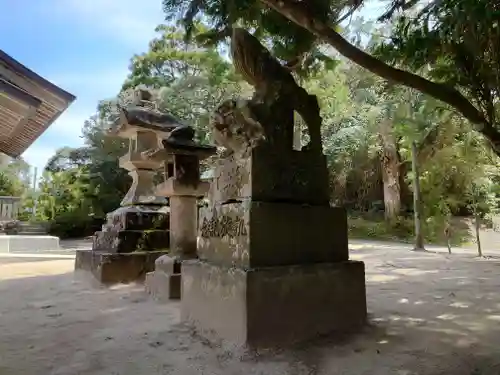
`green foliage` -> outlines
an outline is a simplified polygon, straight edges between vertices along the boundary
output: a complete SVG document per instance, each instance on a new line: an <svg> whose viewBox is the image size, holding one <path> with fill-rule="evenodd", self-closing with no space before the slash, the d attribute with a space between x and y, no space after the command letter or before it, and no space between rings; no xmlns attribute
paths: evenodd
<svg viewBox="0 0 500 375"><path fill-rule="evenodd" d="M339 25L353 15L363 5L376 3L368 0L317 0L306 2L287 0L162 0L168 20L181 20L189 39L196 21L202 18L212 26L202 39L214 43L222 40L229 35L232 25L242 26L253 31L258 38L272 45L276 56L286 61L288 66L300 66L298 73L307 73L311 64L310 56L317 54L333 60L332 55L322 53L321 43L327 43L345 57L387 80L416 89L445 103L476 125L476 129L485 136L496 153L500 156L500 127L497 120L500 82L499 67L500 57L498 48L500 11L497 3L486 0L388 0L384 12L378 18L389 31L388 40L379 40L374 43L379 44L378 53L364 52L359 33L345 39L339 32Z"/></svg>
<svg viewBox="0 0 500 375"><path fill-rule="evenodd" d="M106 117L106 107L102 105L99 113L86 121L83 127L83 134L86 145L77 149L65 148L59 149L49 161L41 178L37 192L28 198L25 206L30 207L36 206L36 219L50 222L50 232L63 238L68 237L78 237L90 235L97 230L108 212L112 211L118 207L121 200L129 188L130 180L126 172L118 166L118 158L125 153L123 141L107 137L104 132L107 125L105 120L100 119Z"/></svg>
<svg viewBox="0 0 500 375"><path fill-rule="evenodd" d="M184 28L186 40L196 39L196 41L204 45L215 45L225 40L230 35L232 26L236 24L253 30L256 36L266 41L276 57L296 67L296 72L305 73L309 69L315 70L327 66L335 66L335 60L317 45L316 37L301 27L290 21L286 17L263 6L259 1L251 0L241 0L237 1L229 0L210 1L188 0L163 0L167 21L180 21ZM307 3L309 8L317 18L325 21L337 18L342 9L350 5L350 0L313 0ZM200 19L206 20L211 27L200 32L196 29Z"/></svg>
<svg viewBox="0 0 500 375"><path fill-rule="evenodd" d="M180 79L191 77L203 77L208 80L208 85L217 85L234 75L232 66L227 60L223 59L217 50L213 48L200 48L194 44L185 42L180 28L174 26L160 25L155 29L159 36L150 41L148 52L132 57L129 76L123 86L123 90L143 85L153 88L171 87ZM193 25L195 35L199 35L208 30L203 24L197 23Z"/></svg>
<svg viewBox="0 0 500 375"><path fill-rule="evenodd" d="M411 243L414 241L414 222L412 218L401 217L394 221L388 222L381 216L377 218L373 217L364 218L359 216L350 216L348 222L349 236L352 238L387 241L399 241ZM446 224L444 220L434 218L430 218L424 222L423 229L424 238L427 243L443 245L447 245L447 240L444 231ZM467 226L457 222L451 229L450 244L460 246L469 240L471 234Z"/></svg>
<svg viewBox="0 0 500 375"><path fill-rule="evenodd" d="M129 76L123 87L123 96L127 90L139 86L145 86L157 89L157 101L160 109L173 114L182 121L194 127L199 141L209 142L207 130L211 113L215 107L224 100L236 95L250 95L250 87L239 79L235 73L232 65L222 56L221 52L213 47L200 47L194 43L186 42L183 38L183 33L180 27L161 25L156 29L159 35L150 44L147 52L133 57ZM201 35L209 30L203 24L196 22L193 26L194 35ZM112 110L108 104L106 111Z"/></svg>
<svg viewBox="0 0 500 375"><path fill-rule="evenodd" d="M414 233L412 214L412 178L410 170L410 145L415 140L418 144L424 214L424 231L427 241L443 243L445 224L456 215L469 215L476 211L486 217L496 212L500 190L500 174L495 157L478 134L473 132L470 124L434 99L404 87L390 85L376 76L345 60L333 70L319 69L302 80L303 85L320 99L323 121L322 136L330 173L332 201L360 214L350 219L350 233L356 237L413 240ZM63 236L80 235L92 231L97 221L116 208L129 187L130 181L124 170L118 167L117 159L126 152L123 140L106 137L103 131L116 117L117 104L130 100L130 89L140 85L154 87L158 106L195 128L198 141L210 142L208 130L212 111L223 100L236 95L249 96L252 90L240 80L225 57L223 49L189 43L183 39L184 33L180 27L159 26L158 37L151 42L148 52L132 57L130 75L117 97L99 103L97 113L84 124L83 133L86 146L76 149L61 148L50 161L36 197L38 218L51 221L53 232ZM221 22L208 29L200 23L194 22L193 36L199 39L218 31L222 37L234 14L248 14L246 26L253 28L266 40L278 47L279 35L293 31L284 29L288 21L273 19L277 14L256 6L257 2L247 2L235 11L227 11ZM396 164L401 186L400 197L404 211L394 221L382 220L384 206L383 171L387 166L380 161L386 146L381 140L380 132L382 123L390 131L397 154ZM204 4L207 17L216 20L222 10L216 8L226 3L220 1ZM453 241L457 244L466 237L466 230L458 225L453 231ZM299 32L290 44L291 50L279 52L284 57L304 40ZM187 1L165 1L166 8L179 5L182 12ZM368 41L367 46L376 45L380 41L375 38ZM209 168L212 162L209 158L204 167ZM360 34L360 30L350 30L353 35ZM333 9L328 15L335 16Z"/></svg>
<svg viewBox="0 0 500 375"><path fill-rule="evenodd" d="M0 169L0 196L11 196L20 197L27 193L30 189L31 177L29 166L21 157L20 159L5 160L5 164Z"/></svg>
<svg viewBox="0 0 500 375"><path fill-rule="evenodd" d="M158 29L159 36L151 42L149 51L142 55L132 57L131 72L124 86L124 90L115 98L101 101L98 106L97 113L86 121L82 130L86 145L77 149L62 148L49 160L36 197L32 197L30 205L37 201L37 218L51 222L51 232L62 237L89 235L104 218L105 214L116 209L130 186L130 180L126 171L118 166L118 158L126 153L127 146L123 140L106 136L105 131L116 118L118 104L125 105L130 99L131 90L137 85L151 86L157 88L156 95L159 107L173 114L187 124L194 126L200 141L208 142L208 127L211 112L221 101L234 95L248 93L248 86L238 81L230 64L214 49L199 48L182 42L178 29L161 25Z"/></svg>
<svg viewBox="0 0 500 375"><path fill-rule="evenodd" d="M310 92L319 96L323 115L323 137L325 153L329 162L333 201L352 210L373 214L383 210L384 202L380 157L383 148L378 134L381 122L389 120L399 156L399 171L401 175L401 197L403 209L412 212L412 184L410 144L416 140L420 149L418 159L421 171L421 187L427 240L443 242L444 225L452 215L471 215L477 208L483 217L495 214L498 206L498 195L496 179L500 173L496 158L480 136L472 130L471 125L460 116L441 106L436 100L406 88L387 85L375 76L348 63L342 65L334 72L323 72L312 77L306 81L306 86ZM413 224L411 220L401 219L387 223L379 219L362 219L358 226L354 221L351 231L358 236L381 239L386 238L413 239ZM455 241L464 240L468 231L459 229Z"/></svg>
<svg viewBox="0 0 500 375"><path fill-rule="evenodd" d="M428 75L451 86L460 87L477 106L491 123L495 122L496 116L495 103L499 101L500 73L500 50L497 43L500 38L500 8L496 2L485 0L434 0L428 2L425 6L405 12L397 18L389 39L379 46L379 54L389 61L405 65L414 71L426 70Z"/></svg>

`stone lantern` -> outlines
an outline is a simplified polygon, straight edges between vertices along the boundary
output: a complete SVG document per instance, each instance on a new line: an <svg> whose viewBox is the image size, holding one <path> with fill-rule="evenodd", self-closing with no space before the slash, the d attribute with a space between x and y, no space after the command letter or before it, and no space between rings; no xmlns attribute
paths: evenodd
<svg viewBox="0 0 500 375"><path fill-rule="evenodd" d="M216 147L198 144L194 140L194 129L186 126L175 129L168 138L162 141L162 146L149 155L150 160L167 160L164 182L156 186L156 194L169 197L170 205L170 253L159 258L156 262L155 271L147 274L146 281L146 287L148 291L160 300L179 299L181 292L181 261L197 258L198 204L198 200L204 196L208 191L210 184L200 179L200 161L216 153Z"/></svg>
<svg viewBox="0 0 500 375"><path fill-rule="evenodd" d="M143 278L145 273L153 269L155 259L169 249L169 226L168 199L155 193L155 177L164 167L169 156L165 153L163 158L157 156L157 151L164 148L163 143L176 128L185 128L176 118L167 113L159 111L152 99L151 93L145 90L137 90L132 105L119 107L119 115L107 135L128 139L129 145L128 152L119 159L119 166L129 171L132 181L131 187L121 202L121 207L107 215L107 219L101 230L94 235L93 247L91 251L83 251L77 254L75 268L88 268L102 282L118 282L133 281Z"/></svg>

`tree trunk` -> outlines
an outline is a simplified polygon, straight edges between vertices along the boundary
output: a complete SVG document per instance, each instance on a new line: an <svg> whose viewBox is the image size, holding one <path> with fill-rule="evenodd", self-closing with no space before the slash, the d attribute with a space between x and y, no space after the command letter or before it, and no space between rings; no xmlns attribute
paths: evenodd
<svg viewBox="0 0 500 375"><path fill-rule="evenodd" d="M500 133L469 100L458 91L449 85L433 82L415 74L391 66L365 52L349 42L338 33L329 25L317 19L308 11L304 2L298 2L291 0L259 0L264 4L271 8L332 46L342 55L362 67L387 80L398 83L417 90L441 101L456 109L473 124L477 125L476 130L483 134L489 142L495 153L500 156Z"/></svg>
<svg viewBox="0 0 500 375"><path fill-rule="evenodd" d="M445 224L445 226L444 233L447 244L448 252L450 255L452 254L451 243L452 228L451 225L451 218L448 218Z"/></svg>
<svg viewBox="0 0 500 375"><path fill-rule="evenodd" d="M479 214L477 210L477 208L474 209L475 229L476 239L478 255L479 257L483 257L482 249L480 239L480 219Z"/></svg>
<svg viewBox="0 0 500 375"><path fill-rule="evenodd" d="M294 112L294 121L293 142L293 149L299 151L301 150L302 146L302 119L298 113Z"/></svg>
<svg viewBox="0 0 500 375"><path fill-rule="evenodd" d="M384 194L385 218L389 221L395 220L399 216L401 209L401 203L399 167L400 162L396 142L392 132L392 125L389 119L384 119L380 122L379 133L382 149L380 156Z"/></svg>
<svg viewBox="0 0 500 375"><path fill-rule="evenodd" d="M412 160L413 182L414 211L415 237L415 242L414 251L425 251L423 234L422 231L421 219L422 215L422 207L420 187L418 162L417 157L417 146L415 140L412 143Z"/></svg>

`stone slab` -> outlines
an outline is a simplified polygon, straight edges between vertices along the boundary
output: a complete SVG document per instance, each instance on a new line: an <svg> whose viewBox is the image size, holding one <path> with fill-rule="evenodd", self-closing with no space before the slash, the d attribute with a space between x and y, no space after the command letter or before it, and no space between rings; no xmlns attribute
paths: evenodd
<svg viewBox="0 0 500 375"><path fill-rule="evenodd" d="M200 259L219 264L246 267L262 267L344 261L348 260L347 215L344 208L278 203L272 203L244 201L239 203L232 203L200 208L199 215L200 228L198 242L198 255Z"/></svg>
<svg viewBox="0 0 500 375"><path fill-rule="evenodd" d="M164 303L173 300L177 300L181 299L181 274L168 274L158 270L146 274L145 285L146 292L152 296L156 301Z"/></svg>
<svg viewBox="0 0 500 375"><path fill-rule="evenodd" d="M94 234L92 250L97 251L101 251L113 253L131 253L135 251L154 251L168 249L170 246L170 235L168 230L123 230L117 231L109 230L107 231L99 231Z"/></svg>
<svg viewBox="0 0 500 375"><path fill-rule="evenodd" d="M112 227L116 230L148 230L153 229L162 230L160 229L167 230L169 227L169 214L163 211L162 210L163 206L157 206L137 205L135 206L131 206L121 207L111 212L106 215L106 226Z"/></svg>
<svg viewBox="0 0 500 375"><path fill-rule="evenodd" d="M284 202L303 203L328 206L330 198L326 157L312 152L304 151L282 151L266 145L261 145L254 148L250 156L246 158L238 158L233 155L220 159L214 170L214 175L208 197L213 203L222 203L249 198L256 201L273 202Z"/></svg>
<svg viewBox="0 0 500 375"><path fill-rule="evenodd" d="M89 273L102 284L114 284L121 283L140 282L144 281L146 274L154 270L156 258L168 253L164 251L138 252L121 254L115 253L105 253L88 250L77 250L75 258L75 271L84 271Z"/></svg>
<svg viewBox="0 0 500 375"><path fill-rule="evenodd" d="M192 325L202 334L210 337L215 333L216 337L238 345L243 345L263 347L281 345L312 339L322 335L337 333L351 333L360 329L365 325L367 317L364 263L356 261L300 266L275 267L247 270L217 266L201 261L183 261L182 270L182 287L181 316L182 320Z"/></svg>
<svg viewBox="0 0 500 375"><path fill-rule="evenodd" d="M0 253L30 252L38 252L54 250L59 250L59 238L54 236L42 235L2 235L0 238Z"/></svg>

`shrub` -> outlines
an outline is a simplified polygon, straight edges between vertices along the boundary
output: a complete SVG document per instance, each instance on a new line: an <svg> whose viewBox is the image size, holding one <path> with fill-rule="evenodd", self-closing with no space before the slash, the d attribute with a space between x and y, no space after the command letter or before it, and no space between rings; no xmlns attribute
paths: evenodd
<svg viewBox="0 0 500 375"><path fill-rule="evenodd" d="M95 231L100 230L103 220L104 219L95 219L94 217L86 215L84 216L77 212L65 212L57 215L54 220L51 220L49 230L50 234L63 238L79 238L92 235Z"/></svg>
<svg viewBox="0 0 500 375"><path fill-rule="evenodd" d="M348 220L349 236L353 238L378 240L410 242L414 242L414 221L412 217L401 217L391 222L386 221L382 218L378 218L372 217L368 218L360 216L351 215ZM423 222L423 232L426 243L444 245L446 245L446 238L444 231L446 224L444 218L436 217L432 217ZM450 240L452 245L460 245L468 241L471 235L467 226L455 221L452 225L451 236Z"/></svg>

